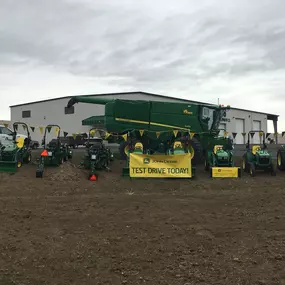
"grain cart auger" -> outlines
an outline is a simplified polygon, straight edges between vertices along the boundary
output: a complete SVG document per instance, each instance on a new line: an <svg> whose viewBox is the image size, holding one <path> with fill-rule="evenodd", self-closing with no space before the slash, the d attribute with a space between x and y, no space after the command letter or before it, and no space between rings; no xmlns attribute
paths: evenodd
<svg viewBox="0 0 285 285"><path fill-rule="evenodd" d="M68 101L67 108L71 107L77 103L83 103L99 105L105 105L104 127L108 133L116 133L116 142L120 145L119 151L123 160L129 160L129 153L133 151L136 143L139 142L143 145L144 152L151 154L166 154L173 146L175 141L180 141L185 151L193 154L191 162L193 166L204 161L204 157L208 148L213 148L216 144L223 145L228 149L231 149L232 143L229 139L219 136L219 126L222 119L230 108L229 106L213 105L207 104L167 102L136 100L94 98L81 96L74 96ZM108 137L113 141L113 136Z"/></svg>
<svg viewBox="0 0 285 285"><path fill-rule="evenodd" d="M89 132L88 139L86 145L86 152L81 163L81 164L84 168L89 170L88 180L93 181L97 181L98 179L98 171L105 169L103 170L112 171L109 167L110 163L114 160L114 158L113 154L110 149L105 146L101 137L94 137L96 130L97 129L93 128L89 130Z"/></svg>
<svg viewBox="0 0 285 285"><path fill-rule="evenodd" d="M17 172L17 169L21 167L23 164L27 164L31 162L32 157L30 144L31 142L31 138L28 127L25 123L21 122L14 122L13 127L14 131L12 139L3 140L0 149L0 172L8 172L13 173ZM19 125L22 125L24 130L27 132L27 135L17 136L17 132Z"/></svg>
<svg viewBox="0 0 285 285"><path fill-rule="evenodd" d="M277 152L277 167L280 171L284 171L285 169L285 145L281 145Z"/></svg>
<svg viewBox="0 0 285 285"><path fill-rule="evenodd" d="M247 150L243 156L242 163L242 168L244 172L249 172L251 177L255 176L257 170L262 170L265 172L270 172L272 176L276 176L276 168L272 158L272 155L268 152L266 143L265 142L265 133L262 131L250 131L248 134L248 141L246 145ZM260 137L263 137L263 141L261 145L251 145L249 139L253 137L255 133L258 133Z"/></svg>
<svg viewBox="0 0 285 285"><path fill-rule="evenodd" d="M71 150L67 144L63 144L60 139L60 127L57 125L54 125L50 124L46 126L42 143L44 149L42 152L38 161L38 166L36 172L36 177L38 178L42 178L43 176L45 166L46 167L57 167L72 158L73 154L72 150ZM50 132L53 127L55 127L57 136L54 140L53 138L47 145L46 140L47 132Z"/></svg>

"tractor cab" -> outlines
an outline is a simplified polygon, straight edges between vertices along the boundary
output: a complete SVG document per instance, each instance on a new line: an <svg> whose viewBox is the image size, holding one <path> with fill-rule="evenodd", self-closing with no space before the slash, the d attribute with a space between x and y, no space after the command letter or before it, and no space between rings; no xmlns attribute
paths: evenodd
<svg viewBox="0 0 285 285"><path fill-rule="evenodd" d="M271 174L272 175L276 176L276 170L272 159L272 155L267 151L267 146L265 142L265 133L262 131L259 130L255 131L250 131L248 134L248 140L246 145L246 149L247 149L244 155L243 154L242 167L244 172L249 172L251 176L255 176L256 171L258 170L262 170L266 172L270 172ZM255 145L251 145L251 139L258 133L259 137L263 137L263 141L262 144L258 145L254 144Z"/></svg>

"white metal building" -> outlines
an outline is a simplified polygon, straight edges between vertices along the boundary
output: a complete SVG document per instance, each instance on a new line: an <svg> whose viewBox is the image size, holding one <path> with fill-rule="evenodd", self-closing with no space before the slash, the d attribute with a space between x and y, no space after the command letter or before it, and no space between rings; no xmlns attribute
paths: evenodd
<svg viewBox="0 0 285 285"><path fill-rule="evenodd" d="M90 125L84 125L83 121L90 117L104 115L104 105L85 104L83 103L77 104L69 109L66 107L69 100L72 96L64 97L10 106L11 110L11 122L20 121L24 122L29 126L35 128L31 134L33 139L41 141L42 137L41 128L49 124L58 124L61 128L61 133L66 132L70 135L74 133L79 133L88 132ZM268 114L234 108L231 109L223 120L220 127L224 129L231 135L236 132L235 144L245 144L246 137L241 133L247 133L251 130L263 130L266 134L267 130L267 120L273 121L275 132L277 132L277 127L278 115ZM99 94L87 95L82 96L87 96L112 99L149 100L156 101L195 103L201 103L199 102L153 94L142 92L127 92L125 93ZM253 138L256 143L260 143L260 139L257 135Z"/></svg>

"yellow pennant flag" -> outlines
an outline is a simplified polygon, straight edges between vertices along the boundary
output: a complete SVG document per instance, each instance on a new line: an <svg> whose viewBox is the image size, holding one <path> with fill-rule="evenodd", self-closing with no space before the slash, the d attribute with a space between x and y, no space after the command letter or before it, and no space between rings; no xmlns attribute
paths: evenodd
<svg viewBox="0 0 285 285"><path fill-rule="evenodd" d="M4 125L7 129L9 125L9 124L5 123Z"/></svg>
<svg viewBox="0 0 285 285"><path fill-rule="evenodd" d="M246 134L247 133L242 133L242 137L243 135L245 138Z"/></svg>
<svg viewBox="0 0 285 285"><path fill-rule="evenodd" d="M78 134L74 133L72 135L74 139L78 136L76 135Z"/></svg>
<svg viewBox="0 0 285 285"><path fill-rule="evenodd" d="M190 139L192 139L195 134L195 133L190 132Z"/></svg>
<svg viewBox="0 0 285 285"><path fill-rule="evenodd" d="M278 136L278 132L277 132L273 135L277 137Z"/></svg>
<svg viewBox="0 0 285 285"><path fill-rule="evenodd" d="M144 132L144 130L139 130L141 136L143 136Z"/></svg>
<svg viewBox="0 0 285 285"><path fill-rule="evenodd" d="M262 137L263 136L263 132L259 132L259 136Z"/></svg>
<svg viewBox="0 0 285 285"><path fill-rule="evenodd" d="M160 135L160 132L156 132L157 139Z"/></svg>
<svg viewBox="0 0 285 285"><path fill-rule="evenodd" d="M40 133L43 134L43 127L39 127Z"/></svg>
<svg viewBox="0 0 285 285"><path fill-rule="evenodd" d="M59 132L59 128L57 126L55 129L55 135L57 136Z"/></svg>
<svg viewBox="0 0 285 285"><path fill-rule="evenodd" d="M176 137L178 133L178 130L173 130L174 136Z"/></svg>
<svg viewBox="0 0 285 285"><path fill-rule="evenodd" d="M228 132L224 132L224 137L227 137L228 136Z"/></svg>
<svg viewBox="0 0 285 285"><path fill-rule="evenodd" d="M107 132L106 131L105 138L106 140L111 134Z"/></svg>
<svg viewBox="0 0 285 285"><path fill-rule="evenodd" d="M129 135L125 134L121 136L123 137L126 142L127 140L127 138L128 136Z"/></svg>

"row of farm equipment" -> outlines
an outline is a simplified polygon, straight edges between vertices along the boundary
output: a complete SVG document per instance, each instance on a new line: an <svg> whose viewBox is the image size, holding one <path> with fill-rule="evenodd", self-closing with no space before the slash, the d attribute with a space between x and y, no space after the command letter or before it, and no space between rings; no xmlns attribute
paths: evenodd
<svg viewBox="0 0 285 285"><path fill-rule="evenodd" d="M137 172L144 171L151 162L152 157L156 158L156 163L160 163L158 157L168 157L170 161L183 156L187 157L191 171L191 178L196 172L196 166L202 162L205 164L205 171L209 171L211 177L224 177L223 173L228 173L233 177L241 177L241 169L253 176L260 170L276 175L276 164L265 142L265 134L260 130L253 130L248 133L247 149L243 156L241 168L234 163L234 153L233 140L227 137L219 135L219 126L222 119L230 108L229 106L199 104L171 103L167 102L97 99L81 96L71 98L67 105L68 108L77 103L84 103L105 105L105 130L113 140L118 143L121 158L126 160L126 164L122 171L124 176L130 176L130 169L132 162L132 157L142 157L145 165L137 167ZM14 139L2 142L0 146L0 171L14 172L25 163L32 161L30 144L31 138L26 123L16 122L14 126ZM73 157L73 152L70 146L60 138L60 125L47 125L45 130L42 142L43 150L37 161L36 177L43 177L46 167L59 166ZM81 165L85 169L89 170L89 180L98 180L98 171L104 169L110 172L110 164L114 158L113 154L100 137L94 139L95 128L91 128L85 144L86 150ZM277 154L277 168L285 171L285 148L281 146ZM263 139L262 144L256 145L251 143L252 134L257 132ZM56 128L58 136L47 143L47 136L49 128ZM28 133L25 138L17 136L18 124L23 124ZM164 171L161 167L154 171Z"/></svg>

